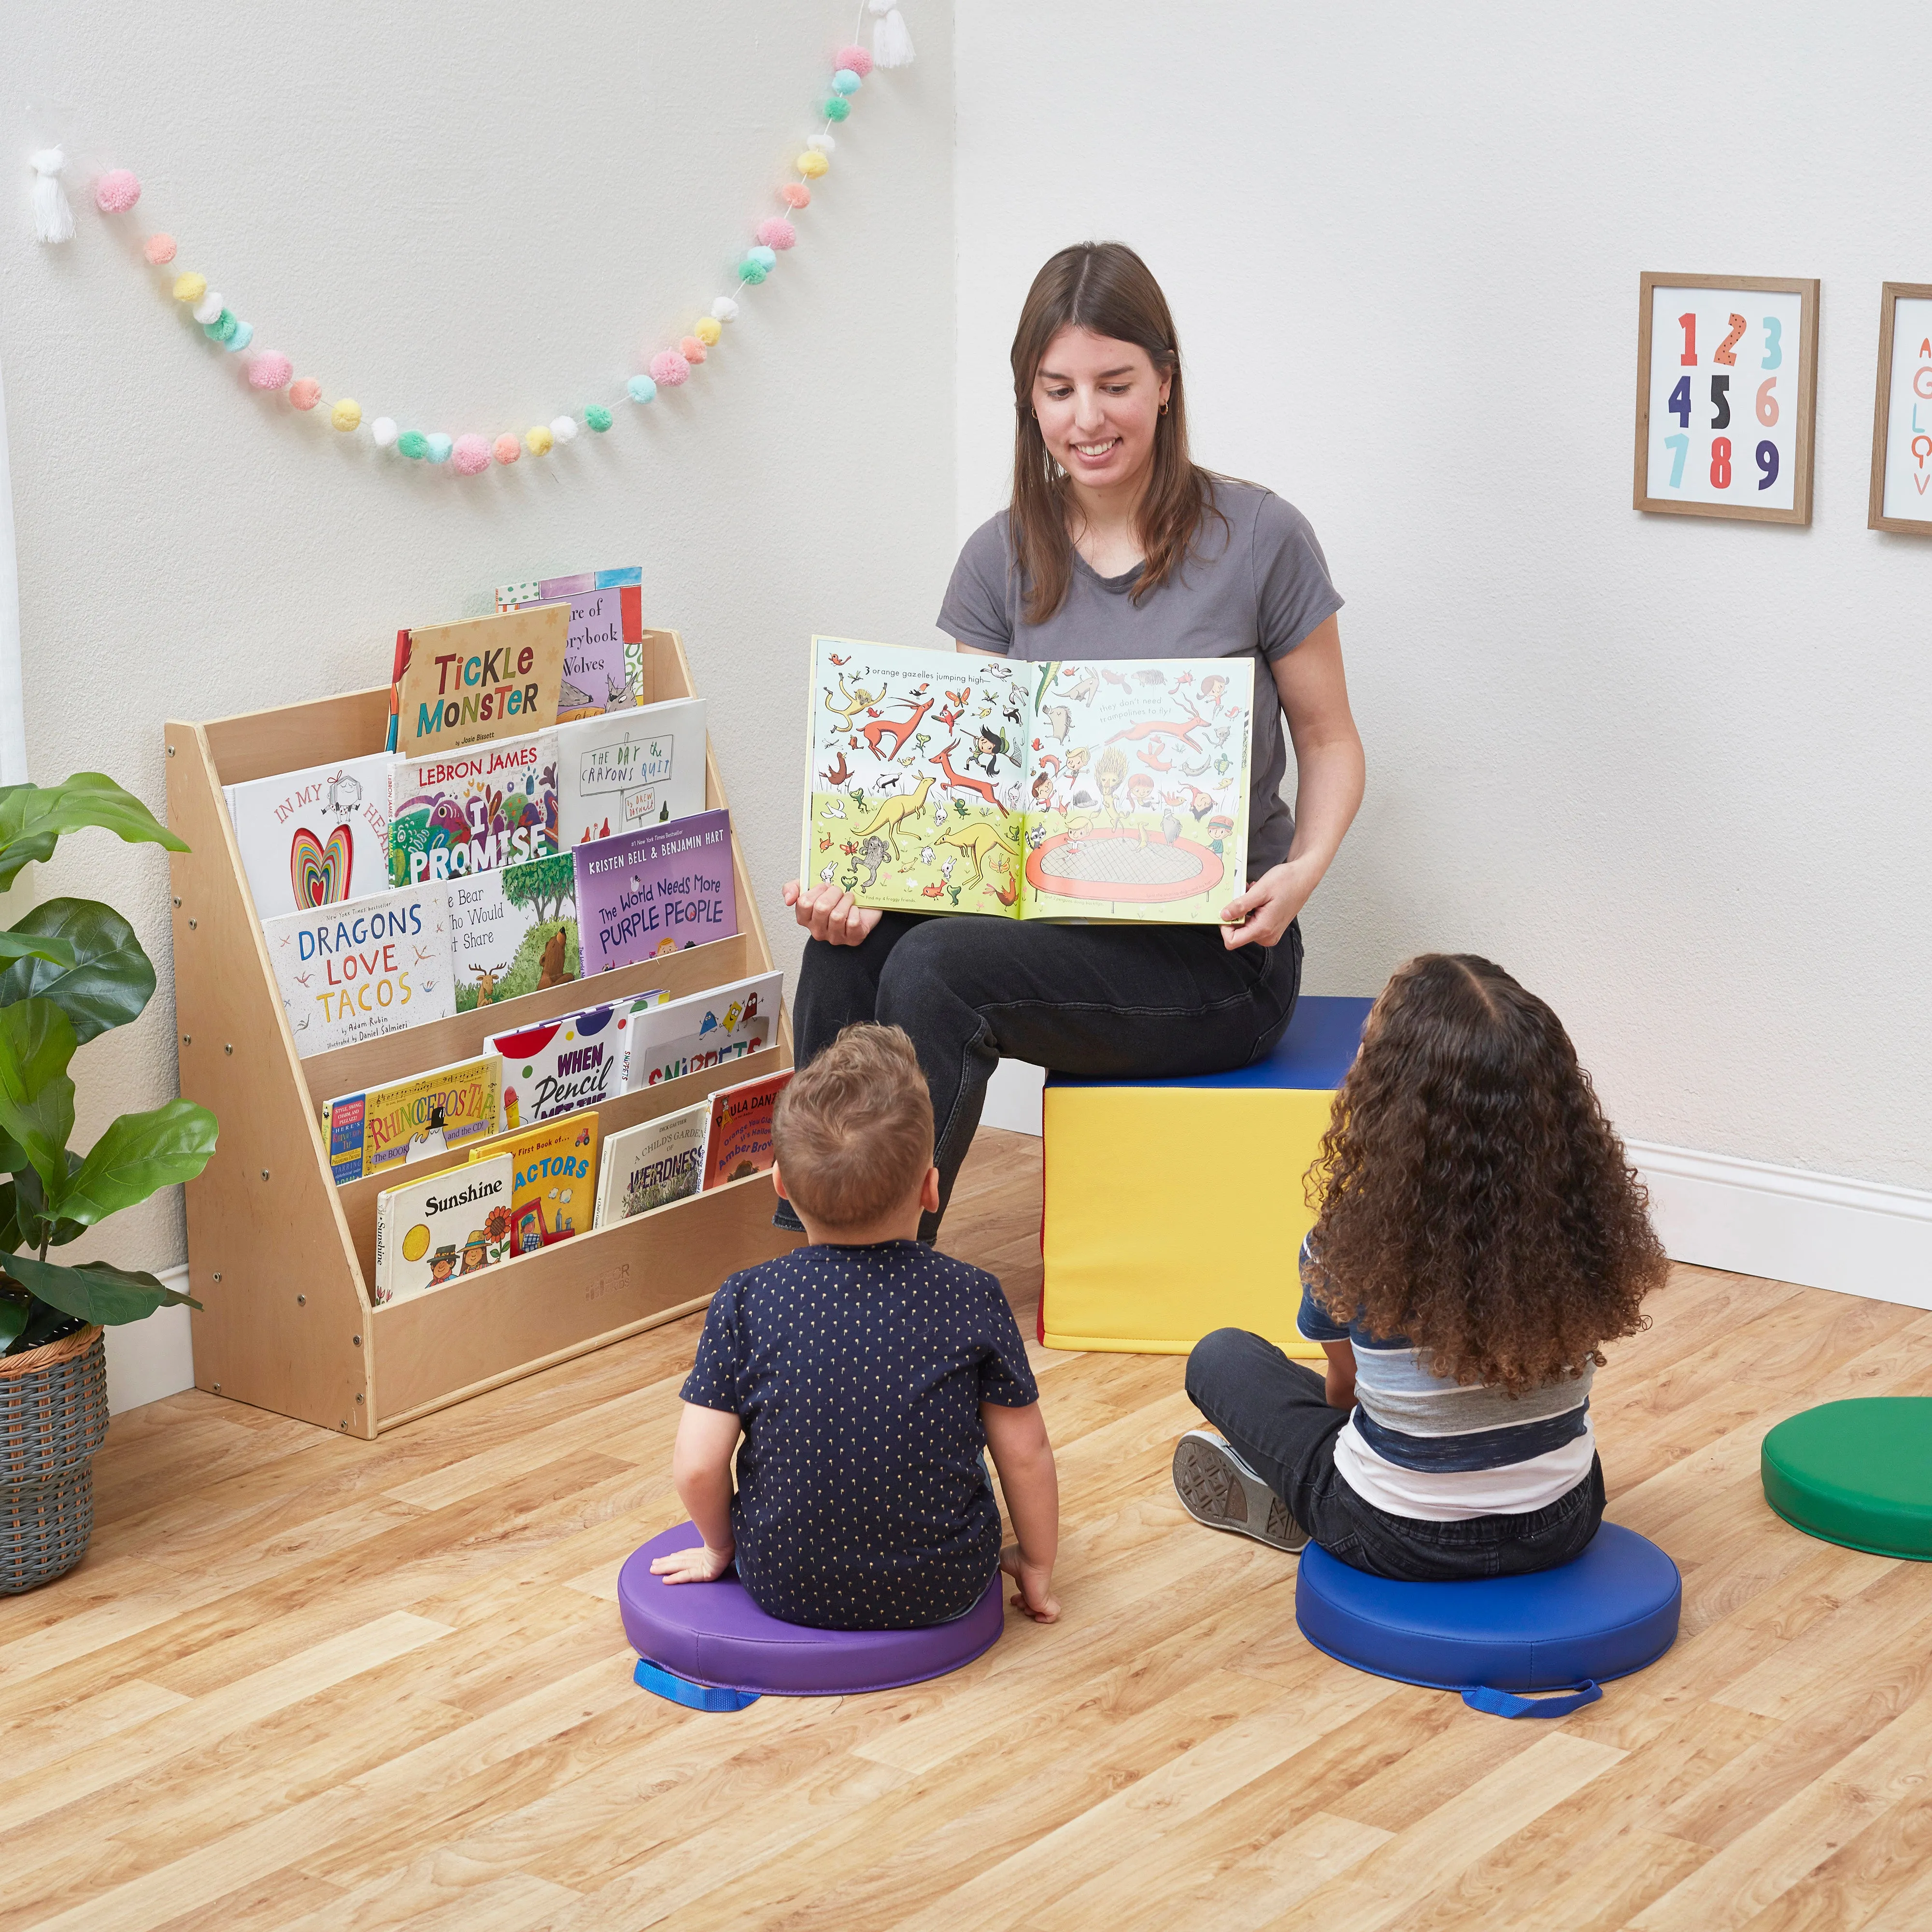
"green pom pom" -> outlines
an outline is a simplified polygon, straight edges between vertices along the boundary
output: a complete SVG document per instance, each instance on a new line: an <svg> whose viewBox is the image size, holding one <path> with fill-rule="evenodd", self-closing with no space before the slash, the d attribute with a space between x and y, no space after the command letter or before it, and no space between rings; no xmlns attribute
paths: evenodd
<svg viewBox="0 0 1932 1932"><path fill-rule="evenodd" d="M850 103L842 95L835 94L828 97L824 104L823 111L830 121L842 122L848 117L850 112Z"/></svg>
<svg viewBox="0 0 1932 1932"><path fill-rule="evenodd" d="M230 310L224 308L215 321L204 326L204 333L211 340L226 344L233 339L240 326L238 320Z"/></svg>
<svg viewBox="0 0 1932 1932"><path fill-rule="evenodd" d="M400 453L406 458L419 460L428 454L428 439L424 433L412 429L402 433L398 439L396 446Z"/></svg>
<svg viewBox="0 0 1932 1932"><path fill-rule="evenodd" d="M748 257L739 264L737 272L742 281L755 285L764 282L769 272L762 264Z"/></svg>
<svg viewBox="0 0 1932 1932"><path fill-rule="evenodd" d="M584 417L586 427L594 432L602 433L611 426L613 418L610 412L603 406L594 404L587 406L584 412Z"/></svg>

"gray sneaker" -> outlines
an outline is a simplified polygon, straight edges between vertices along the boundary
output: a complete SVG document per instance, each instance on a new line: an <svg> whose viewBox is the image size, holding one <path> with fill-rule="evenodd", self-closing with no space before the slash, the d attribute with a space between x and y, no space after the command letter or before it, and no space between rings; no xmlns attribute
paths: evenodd
<svg viewBox="0 0 1932 1932"><path fill-rule="evenodd" d="M1284 1503L1216 1431L1194 1429L1186 1432L1177 1444L1172 1465L1174 1486L1185 1508L1196 1520L1211 1528L1243 1534L1290 1554L1298 1553L1309 1540L1307 1531L1298 1523Z"/></svg>

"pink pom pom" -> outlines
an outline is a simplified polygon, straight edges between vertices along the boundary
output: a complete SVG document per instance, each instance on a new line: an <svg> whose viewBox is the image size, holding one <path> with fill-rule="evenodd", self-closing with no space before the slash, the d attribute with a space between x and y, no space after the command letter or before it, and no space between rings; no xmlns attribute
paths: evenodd
<svg viewBox="0 0 1932 1932"><path fill-rule="evenodd" d="M143 246L143 254L146 260L152 265L158 266L167 264L174 259L176 253L176 243L172 236L164 233L158 233L148 238Z"/></svg>
<svg viewBox="0 0 1932 1932"><path fill-rule="evenodd" d="M289 388L289 398L294 408L305 411L313 409L320 399L321 390L319 382L313 379L303 378L294 381Z"/></svg>
<svg viewBox="0 0 1932 1932"><path fill-rule="evenodd" d="M518 460L522 452L522 445L518 436L506 432L496 439L493 446L495 459L498 464L507 466Z"/></svg>
<svg viewBox="0 0 1932 1932"><path fill-rule="evenodd" d="M465 434L455 439L450 460L458 472L465 475L476 475L488 469L490 460L490 449L484 437L477 434Z"/></svg>
<svg viewBox="0 0 1932 1932"><path fill-rule="evenodd" d="M674 350L664 350L651 358L647 370L652 380L661 386L674 387L682 385L689 379L690 365L686 356Z"/></svg>
<svg viewBox="0 0 1932 1932"><path fill-rule="evenodd" d="M756 231L756 240L760 244L782 251L794 247L796 239L796 230L790 222L780 218L773 217L761 221Z"/></svg>
<svg viewBox="0 0 1932 1932"><path fill-rule="evenodd" d="M681 339L679 346L679 352L687 364L693 366L700 364L706 359L706 352L704 344L695 335L687 335Z"/></svg>
<svg viewBox="0 0 1932 1932"><path fill-rule="evenodd" d="M848 69L864 79L872 73L874 64L873 56L861 46L852 45L841 49L835 57L833 63L834 70L842 68Z"/></svg>
<svg viewBox="0 0 1932 1932"><path fill-rule="evenodd" d="M119 213L134 207L141 196L141 184L134 174L126 170L114 170L101 176L95 187L95 198L98 207L104 213Z"/></svg>
<svg viewBox="0 0 1932 1932"><path fill-rule="evenodd" d="M264 350L252 356L248 362L248 377L250 386L262 390L277 390L290 386L292 375L292 363L286 356L278 352Z"/></svg>
<svg viewBox="0 0 1932 1932"><path fill-rule="evenodd" d="M809 190L802 182L785 183L779 190L782 200L789 206L795 209L800 209L809 205L811 197Z"/></svg>

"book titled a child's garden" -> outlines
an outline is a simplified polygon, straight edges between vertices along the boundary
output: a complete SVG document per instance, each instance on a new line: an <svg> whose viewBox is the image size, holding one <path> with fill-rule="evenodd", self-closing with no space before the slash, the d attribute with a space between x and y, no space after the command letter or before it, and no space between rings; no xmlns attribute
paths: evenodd
<svg viewBox="0 0 1932 1932"><path fill-rule="evenodd" d="M1253 667L1250 658L1029 662L818 638L812 640L807 781L800 877L806 884L837 884L866 908L925 913L974 912L1013 917L1217 924L1228 898L1245 889Z"/></svg>

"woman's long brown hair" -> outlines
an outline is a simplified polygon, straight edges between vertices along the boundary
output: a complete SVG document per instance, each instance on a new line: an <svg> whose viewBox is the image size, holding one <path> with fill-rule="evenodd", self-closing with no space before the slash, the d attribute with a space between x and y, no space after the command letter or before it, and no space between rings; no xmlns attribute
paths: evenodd
<svg viewBox="0 0 1932 1932"><path fill-rule="evenodd" d="M1050 343L1061 330L1074 327L1140 346L1170 383L1166 411L1156 419L1151 473L1137 520L1145 566L1133 593L1136 602L1180 571L1208 514L1226 522L1214 503L1211 474L1194 464L1189 453L1180 351L1168 306L1156 280L1135 250L1118 242L1088 242L1065 248L1052 257L1036 276L1023 307L1011 351L1016 412L1010 528L1014 567L1025 588L1027 620L1043 624L1061 607L1071 580L1072 545L1067 524L1067 480L1048 451L1033 413L1032 387Z"/></svg>
<svg viewBox="0 0 1932 1932"><path fill-rule="evenodd" d="M1562 1024L1549 1006L1494 964L1475 956L1432 954L1412 959L1393 976L1372 1014L1360 1054L1336 1094L1330 1127L1309 1180L1321 1203L1311 1244L1313 1293L1338 1321L1360 1317L1371 1334L1408 1338L1440 1376L1524 1391L1604 1360L1600 1344L1646 1326L1640 1304L1664 1278L1669 1264L1648 1217L1646 1196Z"/></svg>

